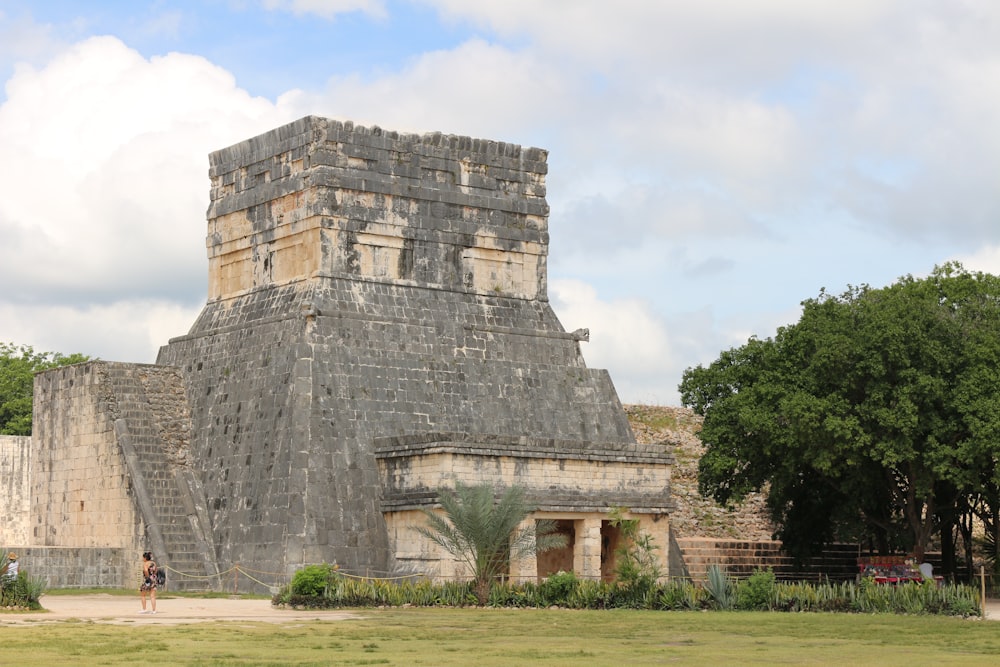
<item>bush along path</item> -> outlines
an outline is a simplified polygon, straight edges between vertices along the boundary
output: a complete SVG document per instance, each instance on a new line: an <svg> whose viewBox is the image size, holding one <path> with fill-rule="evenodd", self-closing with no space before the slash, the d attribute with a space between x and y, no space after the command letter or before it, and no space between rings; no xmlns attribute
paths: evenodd
<svg viewBox="0 0 1000 667"><path fill-rule="evenodd" d="M777 582L772 571L759 570L745 580L734 580L716 568L704 587L685 581L653 583L639 579L630 583L584 580L569 572L556 573L539 583L512 584L496 581L490 588L486 607L559 607L575 609L713 610L804 611L862 613L933 614L967 617L982 615L978 591L967 585L938 585L933 582L886 586L868 581L826 584ZM313 565L297 572L291 583L272 598L272 605L299 609L424 606L479 606L473 582L434 583L425 579L390 580L349 577L331 565Z"/></svg>

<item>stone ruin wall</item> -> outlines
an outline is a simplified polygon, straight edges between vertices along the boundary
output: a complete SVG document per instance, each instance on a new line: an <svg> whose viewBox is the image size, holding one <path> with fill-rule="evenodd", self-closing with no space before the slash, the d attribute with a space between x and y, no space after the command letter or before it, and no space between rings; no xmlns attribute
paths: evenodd
<svg viewBox="0 0 1000 667"><path fill-rule="evenodd" d="M470 576L463 563L457 562L438 545L421 537L417 528L426 525L426 517L419 511L433 506L438 488L453 488L458 480L465 485L494 484L524 487L527 501L538 509L528 520L549 519L563 523L570 536L568 547L512 563L512 580L535 580L539 573L574 570L578 576L610 578L613 568L613 549L602 539L608 535L608 507L623 505L662 548L663 556L669 551L670 522L666 519L672 507L669 490L670 472L663 464L668 460L658 447L627 449L623 447L591 448L581 442L522 439L515 444L496 437L484 443L438 433L432 437L395 438L379 439L376 449L383 490L383 507L397 560L414 571L426 572L447 578Z"/></svg>
<svg viewBox="0 0 1000 667"><path fill-rule="evenodd" d="M280 286L311 279L342 277L546 301L547 204L545 200L546 151L503 143L439 134L409 135L308 116L291 124L211 155L211 202L208 215L209 302L241 295L264 286Z"/></svg>
<svg viewBox="0 0 1000 667"><path fill-rule="evenodd" d="M30 450L31 446L31 438L27 436L0 435L0 518L0 549L29 544L29 521L30 493L29 489L31 466Z"/></svg>
<svg viewBox="0 0 1000 667"><path fill-rule="evenodd" d="M545 294L545 256L548 240L544 150L438 134L405 135L309 117L211 155L212 199L209 211L210 300L188 335L171 340L157 361L179 367L194 399L192 453L200 463L220 560L288 570L304 563L336 560L347 568L390 571L394 564L380 505L381 487L372 444L375 438L430 431L550 436L601 443L634 441L607 372L587 369L578 347L583 334L566 334L549 306Z"/></svg>
<svg viewBox="0 0 1000 667"><path fill-rule="evenodd" d="M32 506L29 542L32 546L84 547L109 547L136 550L144 543L142 518L135 503L124 458L118 442L106 395L102 390L101 367L93 364L81 364L57 369L36 375L33 412L33 457L30 493Z"/></svg>
<svg viewBox="0 0 1000 667"><path fill-rule="evenodd" d="M565 332L549 305L546 296L547 206L544 198L545 152L502 143L436 134L405 135L309 117L211 155L212 196L208 215L209 301L190 331L162 348L155 366L98 362L41 374L36 404L38 468L33 473L31 543L98 552L98 545L131 551L170 546L185 571L233 563L286 577L303 564L334 560L349 570L385 575L399 567L385 518L390 516L374 443L421 434L459 434L467 444L504 443L498 452L475 454L484 470L535 441L572 443L570 456L548 456L528 467L539 472L524 477L543 498L547 466L570 467L603 454L620 463L637 453L634 437L607 371L586 368L579 346L587 332ZM627 499L619 480L591 493L548 503L543 512L578 519L582 559L599 558L601 513ZM669 510L669 455L650 453L649 469L658 471L642 505L657 520ZM429 504L437 477L408 486ZM139 451L164 456L163 464L144 469L135 461Z"/></svg>
<svg viewBox="0 0 1000 667"><path fill-rule="evenodd" d="M108 412L97 368L88 364L55 369L35 376L33 408L34 436L0 436L0 544L0 548L16 550L25 574L44 578L49 588L101 586L132 587L137 578L135 555L144 545L144 525L133 498L124 461Z"/></svg>
<svg viewBox="0 0 1000 667"><path fill-rule="evenodd" d="M372 444L376 438L431 431L557 437L598 443L635 442L606 371L587 369L578 348L585 335L564 332L545 296L546 215L544 150L443 135L403 135L310 117L211 155L212 201L209 211L210 300L190 331L162 349L157 362L179 368L192 395L193 458L201 473L220 562L252 563L262 570L290 571L304 563L332 561L359 571L386 572L395 567L380 504L381 486Z"/></svg>

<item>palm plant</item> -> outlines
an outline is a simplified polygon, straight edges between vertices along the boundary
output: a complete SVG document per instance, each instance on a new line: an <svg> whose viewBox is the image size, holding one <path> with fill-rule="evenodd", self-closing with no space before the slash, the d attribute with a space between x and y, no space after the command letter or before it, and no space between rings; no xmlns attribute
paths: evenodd
<svg viewBox="0 0 1000 667"><path fill-rule="evenodd" d="M457 482L454 490L440 490L438 500L444 513L424 510L428 526L416 528L420 533L440 546L470 569L473 575L475 594L480 605L487 604L491 583L507 571L510 562L554 548L566 546L567 536L556 532L556 523L550 520L537 520L533 527L523 528L518 527L535 509L527 504L523 488L513 485L504 490L498 500L491 485L465 486Z"/></svg>

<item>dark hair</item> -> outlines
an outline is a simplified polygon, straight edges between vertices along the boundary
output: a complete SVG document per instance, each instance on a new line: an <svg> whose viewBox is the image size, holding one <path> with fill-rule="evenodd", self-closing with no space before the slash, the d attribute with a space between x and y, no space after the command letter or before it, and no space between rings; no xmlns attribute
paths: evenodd
<svg viewBox="0 0 1000 667"><path fill-rule="evenodd" d="M152 553L147 551L142 554L143 558L146 560L152 560Z"/></svg>

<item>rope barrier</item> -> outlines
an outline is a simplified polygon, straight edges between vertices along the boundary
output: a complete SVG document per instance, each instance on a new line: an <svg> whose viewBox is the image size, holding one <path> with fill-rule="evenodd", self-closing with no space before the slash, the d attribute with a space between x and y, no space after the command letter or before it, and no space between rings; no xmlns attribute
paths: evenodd
<svg viewBox="0 0 1000 667"><path fill-rule="evenodd" d="M358 580L389 581L402 580L425 576L425 573L416 573L407 575L403 575L386 577L372 577L368 576L352 575L336 569L335 573L340 576Z"/></svg>
<svg viewBox="0 0 1000 667"><path fill-rule="evenodd" d="M269 589L275 589L287 583L288 577L282 573L262 571L242 567L237 564L216 574L200 575L181 571L166 565L162 566L165 571L181 578L195 580L209 580L218 579L220 588L224 587L225 581L231 574L233 581L233 593L238 595L238 578L241 574L252 582ZM270 575L281 579L276 583L269 583L249 574L251 572L260 575Z"/></svg>
<svg viewBox="0 0 1000 667"><path fill-rule="evenodd" d="M202 575L181 571L167 565L160 566L173 576L194 580L205 580L220 579L220 588L222 588L226 578L231 575L233 579L233 592L238 594L238 579L241 574L254 583L270 589L275 589L287 584L290 578L286 573L252 569L237 564L216 574ZM362 581L397 581L425 577L426 573L415 573L404 575L375 576L351 574L342 570L338 567L334 566L333 574L347 578ZM278 582L270 583L250 574L263 577L267 576L277 578Z"/></svg>
<svg viewBox="0 0 1000 667"><path fill-rule="evenodd" d="M286 576L285 573L277 572L271 572L259 570L252 569L236 565L238 566L234 566L234 569L238 567L241 572L253 572L256 574L261 574L277 576L282 577Z"/></svg>

